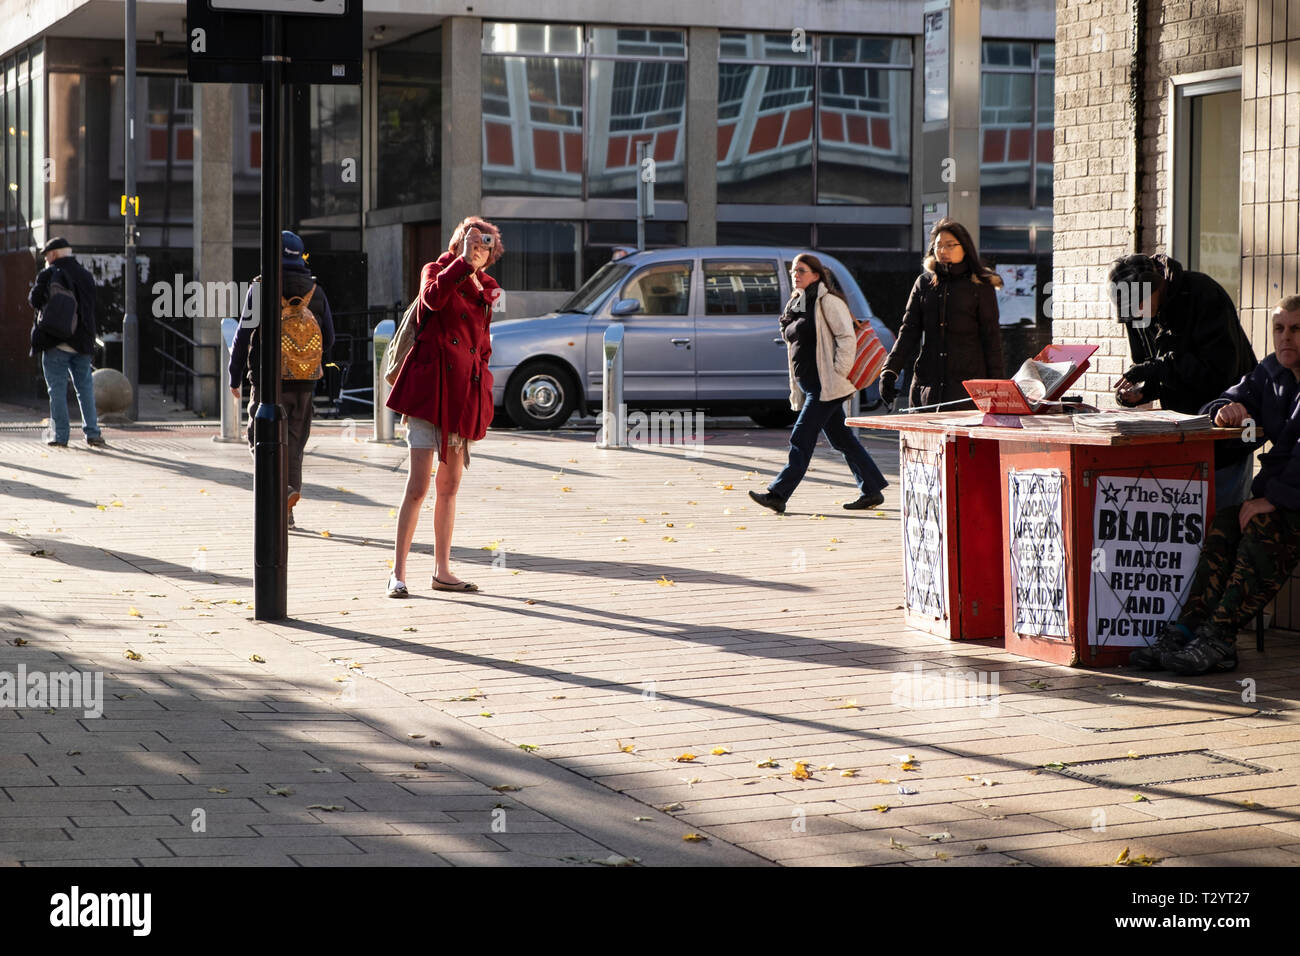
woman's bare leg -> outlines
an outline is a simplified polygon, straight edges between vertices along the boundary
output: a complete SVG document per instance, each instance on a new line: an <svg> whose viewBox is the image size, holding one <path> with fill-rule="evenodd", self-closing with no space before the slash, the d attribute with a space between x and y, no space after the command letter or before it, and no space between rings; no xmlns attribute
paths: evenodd
<svg viewBox="0 0 1300 956"><path fill-rule="evenodd" d="M409 452L409 467L404 496L398 514L394 553L393 574L399 581L405 581L406 562L418 522L420 510L429 488L435 453L435 449L413 448Z"/></svg>
<svg viewBox="0 0 1300 956"><path fill-rule="evenodd" d="M435 479L436 497L434 507L435 547L435 576L444 583L457 584L461 580L452 573L450 565L450 554L455 515L456 497L464 469L463 451L459 448L450 450L449 460L441 464Z"/></svg>

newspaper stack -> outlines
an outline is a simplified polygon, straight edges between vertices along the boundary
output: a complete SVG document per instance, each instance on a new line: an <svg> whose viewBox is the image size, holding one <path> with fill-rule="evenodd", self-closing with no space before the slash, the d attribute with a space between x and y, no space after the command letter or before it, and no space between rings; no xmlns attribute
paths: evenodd
<svg viewBox="0 0 1300 956"><path fill-rule="evenodd" d="M1133 435L1204 431L1213 427L1209 415L1192 415L1162 410L1152 411L1107 411L1073 416L1075 431L1084 433Z"/></svg>

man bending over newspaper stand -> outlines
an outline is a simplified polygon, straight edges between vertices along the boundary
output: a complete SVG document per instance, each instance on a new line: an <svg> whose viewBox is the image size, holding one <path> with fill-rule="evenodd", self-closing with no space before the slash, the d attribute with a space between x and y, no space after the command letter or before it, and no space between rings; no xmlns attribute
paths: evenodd
<svg viewBox="0 0 1300 956"><path fill-rule="evenodd" d="M1233 670L1237 664L1235 637L1281 588L1300 560L1300 295L1284 298L1273 311L1271 328L1274 350L1238 383L1206 407L1219 427L1247 427L1242 439L1253 446L1271 441L1270 450L1261 455L1260 471L1252 483L1248 501L1218 510L1208 532L1180 619L1169 624L1155 644L1132 652L1131 665L1144 669L1163 669L1186 675Z"/></svg>

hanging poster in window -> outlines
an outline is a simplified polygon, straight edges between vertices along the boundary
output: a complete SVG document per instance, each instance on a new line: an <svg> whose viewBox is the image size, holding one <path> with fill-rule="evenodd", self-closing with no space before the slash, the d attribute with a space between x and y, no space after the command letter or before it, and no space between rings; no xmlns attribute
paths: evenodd
<svg viewBox="0 0 1300 956"><path fill-rule="evenodd" d="M944 122L948 121L949 51L949 22L950 13L948 0L927 0L923 9L924 35L924 122Z"/></svg>
<svg viewBox="0 0 1300 956"><path fill-rule="evenodd" d="M1069 638L1062 498L1063 478L1059 470L1027 470L1008 473L1010 545L1010 572L1015 634L1040 637Z"/></svg>
<svg viewBox="0 0 1300 956"><path fill-rule="evenodd" d="M908 612L935 618L947 618L946 598L948 571L946 561L946 506L944 486L944 443L933 449L908 447L904 438L900 443L901 475L902 527L904 554L905 607Z"/></svg>
<svg viewBox="0 0 1300 956"><path fill-rule="evenodd" d="M1206 523L1205 502L1208 482L1201 480L1110 475L1095 476L1094 534L1089 611L1089 636L1093 646L1143 646L1154 642L1167 622L1176 618L1186 598L1203 541Z"/></svg>
<svg viewBox="0 0 1300 956"><path fill-rule="evenodd" d="M1033 264L1007 264L995 266L997 273L1003 280L1003 286L995 292L999 310L999 321L1002 326L1026 324L1034 324L1036 320L1035 309L1037 290L1037 267Z"/></svg>

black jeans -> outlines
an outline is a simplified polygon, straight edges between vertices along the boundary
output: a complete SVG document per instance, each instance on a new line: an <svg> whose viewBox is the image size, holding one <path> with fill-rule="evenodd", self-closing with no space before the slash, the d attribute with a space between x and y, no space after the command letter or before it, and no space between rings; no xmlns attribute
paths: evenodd
<svg viewBox="0 0 1300 956"><path fill-rule="evenodd" d="M823 402L816 398L817 391L805 388L805 401L792 431L787 465L768 488L768 492L783 501L788 500L805 475L811 461L819 431L825 434L831 446L843 455L862 494L869 494L883 490L889 484L854 433L845 423L843 400Z"/></svg>
<svg viewBox="0 0 1300 956"><path fill-rule="evenodd" d="M288 474L287 491L302 491L302 464L306 442L310 436L313 412L314 382L309 388L283 383L281 402L286 412ZM254 385L251 389L249 409L248 439L250 452L254 451L254 425L253 416L260 399L258 386Z"/></svg>

